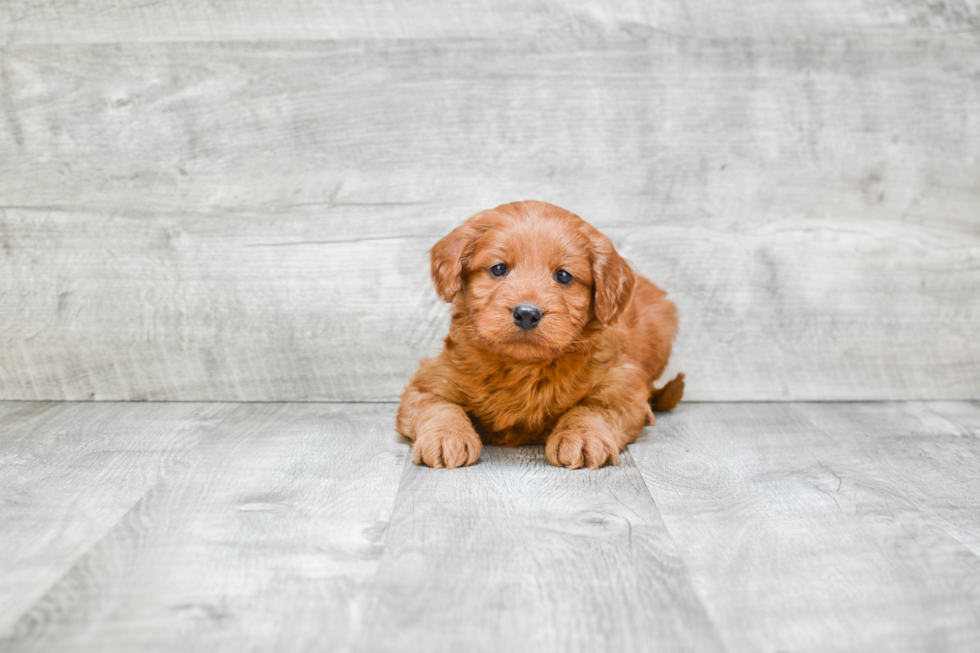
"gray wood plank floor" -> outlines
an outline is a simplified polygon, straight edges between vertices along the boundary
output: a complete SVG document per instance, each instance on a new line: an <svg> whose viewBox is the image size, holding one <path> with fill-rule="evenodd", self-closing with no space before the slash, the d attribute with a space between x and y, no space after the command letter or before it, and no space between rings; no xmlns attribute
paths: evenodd
<svg viewBox="0 0 980 653"><path fill-rule="evenodd" d="M774 404L683 404L643 434L617 466L594 471L552 469L539 448L487 449L479 465L464 470L434 470L407 464L408 445L393 432L394 404L205 404L0 402L0 647L2 651L692 651L974 651L980 634L980 405L962 402Z"/></svg>

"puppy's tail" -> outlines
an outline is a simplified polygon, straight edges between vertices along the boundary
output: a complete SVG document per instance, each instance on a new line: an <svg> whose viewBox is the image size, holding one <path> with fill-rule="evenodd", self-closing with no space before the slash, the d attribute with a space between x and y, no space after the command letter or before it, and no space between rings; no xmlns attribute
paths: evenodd
<svg viewBox="0 0 980 653"><path fill-rule="evenodd" d="M681 400L685 387L684 379L686 375L679 373L675 378L659 389L654 388L650 401L653 410L658 411L668 411L674 408Z"/></svg>

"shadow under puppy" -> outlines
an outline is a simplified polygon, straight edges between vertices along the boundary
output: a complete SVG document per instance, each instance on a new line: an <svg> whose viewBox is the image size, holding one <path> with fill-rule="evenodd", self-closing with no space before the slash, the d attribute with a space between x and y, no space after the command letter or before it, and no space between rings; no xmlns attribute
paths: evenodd
<svg viewBox="0 0 980 653"><path fill-rule="evenodd" d="M545 444L547 459L556 466L597 468L608 462L618 465L618 453L655 419L651 409L670 410L680 401L684 387L682 374L657 391L652 384L666 368L677 326L676 308L661 289L633 271L606 236L574 214L545 202L530 201L507 204L476 214L436 244L430 252L432 280L439 294L453 305L450 331L441 355L424 360L402 396L395 429L413 441L414 463L450 468L476 463L483 442L501 445Z"/></svg>

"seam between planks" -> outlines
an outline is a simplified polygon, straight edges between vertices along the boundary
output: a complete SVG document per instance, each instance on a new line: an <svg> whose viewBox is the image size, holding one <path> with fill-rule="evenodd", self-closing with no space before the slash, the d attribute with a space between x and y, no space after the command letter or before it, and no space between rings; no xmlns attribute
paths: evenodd
<svg viewBox="0 0 980 653"><path fill-rule="evenodd" d="M49 583L35 601L21 611L11 623L11 629L6 637L0 638L0 644L12 640L17 640L21 630L20 626L25 617L33 613L42 606L56 587L77 568L79 562L94 552L123 522L127 521L138 507L147 499L148 495L185 462L190 454L206 443L227 420L228 415L224 415L219 421L212 425L199 441L176 456L172 465L161 471L160 476L151 484L122 512L117 520L109 524L91 545L81 550L71 558L63 573ZM151 402L155 403L212 403L216 404L222 402ZM70 401L51 403L100 403L98 402ZM28 400L23 401L34 403L48 403ZM140 403L138 402L117 402L121 403Z"/></svg>
<svg viewBox="0 0 980 653"><path fill-rule="evenodd" d="M666 533L675 550L676 556L683 564L690 588L715 632L717 641L723 650L731 651L713 614L709 603L705 601L694 580L694 575L691 571L688 561L682 549L675 538L666 519L664 519L661 510L646 481L638 463L629 450L627 445L626 457L629 461L642 486L642 489L650 499L657 511L657 516L660 520ZM726 402L696 402L700 403L728 403ZM621 456L621 465L624 458Z"/></svg>
<svg viewBox="0 0 980 653"><path fill-rule="evenodd" d="M22 403L81 404L195 404L218 405L309 404L342 405L399 405L401 400L346 400L312 399L248 400L219 400L197 399L177 400L157 399L151 400L135 399L9 399L0 398L0 403L10 404ZM830 399L808 400L789 399L785 400L728 400L718 401L712 400L682 401L686 405L733 405L744 404L763 405L806 404L897 404L921 402L965 402L980 410L980 399L952 397L943 398L887 399L856 399L842 400Z"/></svg>

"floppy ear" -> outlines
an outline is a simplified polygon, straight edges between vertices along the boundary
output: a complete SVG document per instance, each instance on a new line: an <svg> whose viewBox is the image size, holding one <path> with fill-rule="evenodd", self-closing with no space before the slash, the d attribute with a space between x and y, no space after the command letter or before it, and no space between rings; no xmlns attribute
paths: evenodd
<svg viewBox="0 0 980 653"><path fill-rule="evenodd" d="M630 304L636 283L636 276L628 263L616 251L612 243L607 237L597 230L590 228L589 235L592 242L592 270L594 285L594 312L597 319L604 324L610 324Z"/></svg>
<svg viewBox="0 0 980 653"><path fill-rule="evenodd" d="M447 302L453 301L462 284L462 277L474 252L477 240L489 227L485 214L481 213L470 218L439 241L430 251L431 278L438 294Z"/></svg>

